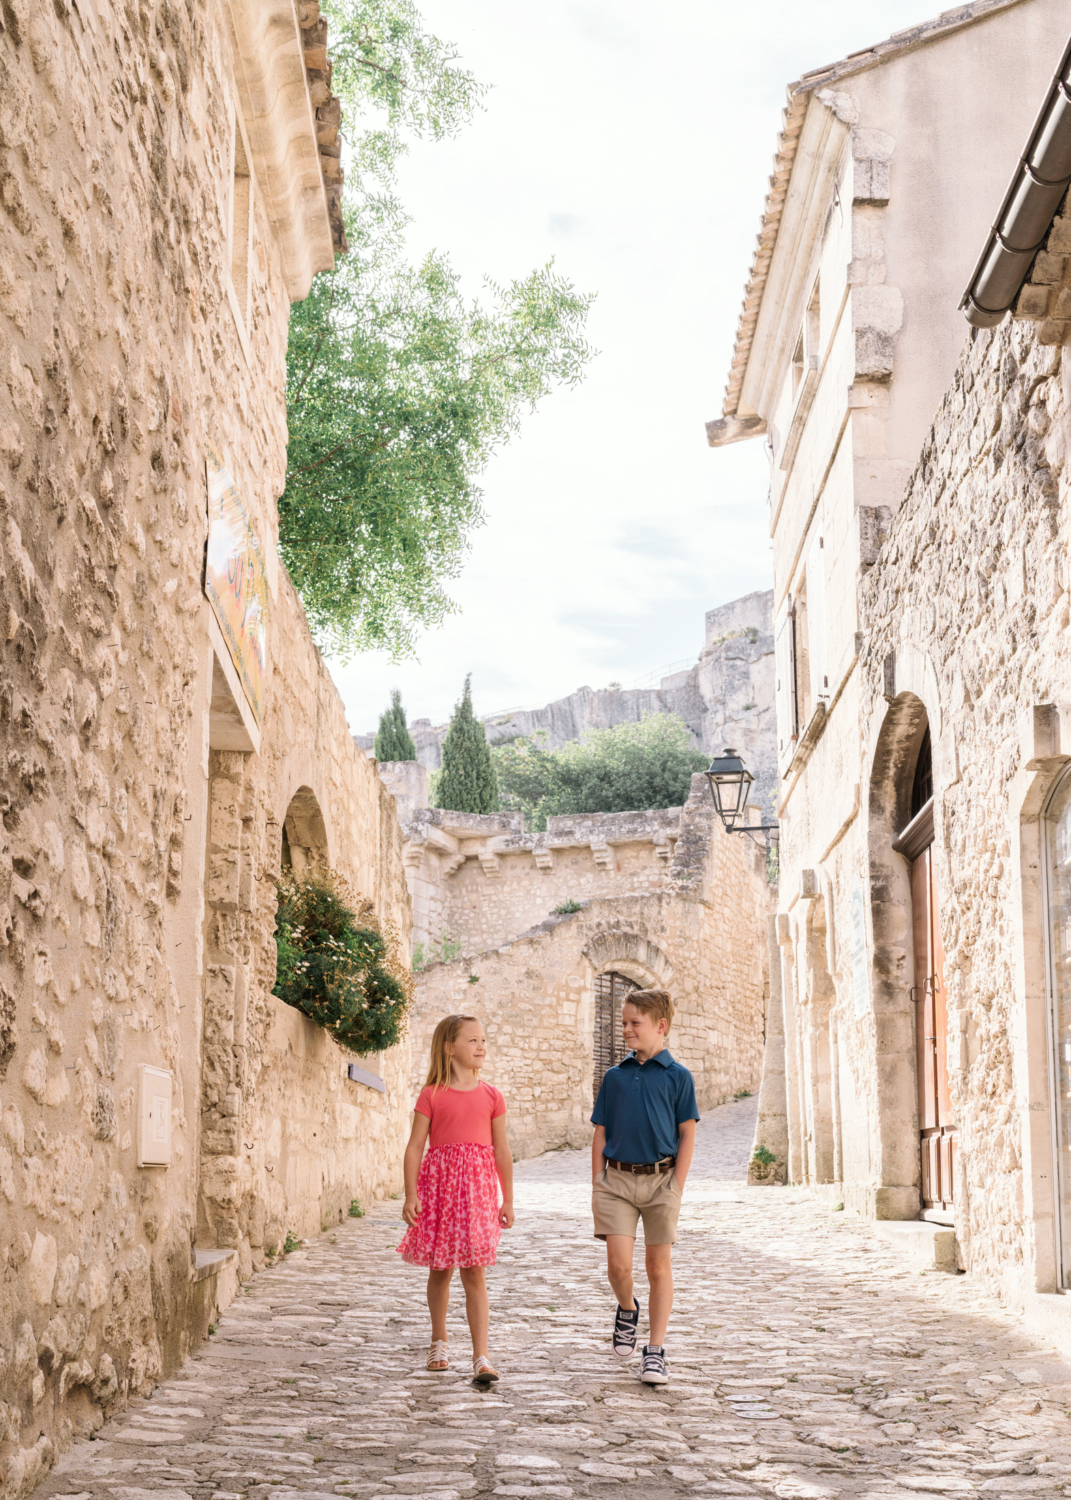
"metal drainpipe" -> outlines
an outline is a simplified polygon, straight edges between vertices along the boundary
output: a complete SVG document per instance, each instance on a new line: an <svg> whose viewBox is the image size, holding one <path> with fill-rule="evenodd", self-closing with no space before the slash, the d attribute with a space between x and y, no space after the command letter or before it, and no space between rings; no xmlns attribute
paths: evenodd
<svg viewBox="0 0 1071 1500"><path fill-rule="evenodd" d="M1068 43L988 240L959 306L973 327L987 328L999 325L1013 305L1071 181L1071 42Z"/></svg>

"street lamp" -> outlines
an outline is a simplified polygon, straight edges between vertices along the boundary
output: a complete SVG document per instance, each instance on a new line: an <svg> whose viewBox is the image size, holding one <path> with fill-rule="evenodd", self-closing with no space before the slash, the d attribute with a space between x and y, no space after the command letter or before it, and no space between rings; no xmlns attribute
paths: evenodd
<svg viewBox="0 0 1071 1500"><path fill-rule="evenodd" d="M713 801L726 832L739 832L762 838L768 849L772 833L779 831L776 823L762 824L755 829L743 821L750 791L754 778L734 749L725 747L720 756L715 756L705 774L709 782Z"/></svg>

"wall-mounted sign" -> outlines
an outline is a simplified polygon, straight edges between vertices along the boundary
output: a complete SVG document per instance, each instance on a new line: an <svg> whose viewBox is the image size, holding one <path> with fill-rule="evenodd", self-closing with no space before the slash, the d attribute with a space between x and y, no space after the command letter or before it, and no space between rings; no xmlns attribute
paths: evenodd
<svg viewBox="0 0 1071 1500"><path fill-rule="evenodd" d="M231 473L217 449L210 442L206 444L209 520L205 589L256 722L261 723L266 656L269 598L262 550L245 505Z"/></svg>
<svg viewBox="0 0 1071 1500"><path fill-rule="evenodd" d="M853 885L849 904L850 942L855 1015L862 1018L870 1009L870 982L865 919L865 903L862 889L858 882Z"/></svg>

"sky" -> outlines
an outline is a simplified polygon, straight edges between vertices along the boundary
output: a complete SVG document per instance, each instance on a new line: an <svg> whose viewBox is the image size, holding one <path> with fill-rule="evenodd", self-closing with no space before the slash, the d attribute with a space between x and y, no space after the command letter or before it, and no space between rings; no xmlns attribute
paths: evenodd
<svg viewBox="0 0 1071 1500"><path fill-rule="evenodd" d="M482 111L458 138L441 144L414 142L399 171L399 195L414 219L407 239L414 260L433 248L448 254L471 296L479 295L484 276L507 282L547 262L596 298L586 332L600 352L579 387L556 390L525 420L521 434L493 458L481 479L486 516L451 592L458 611L418 640L416 659L395 663L379 652L329 664L355 733L373 731L395 685L410 717L446 721L470 672L477 714L540 706L584 686L645 686L694 661L704 642L704 611L770 584L766 461L760 439L715 451L706 446L704 422L719 415L748 268L758 232L788 82L939 12L925 0L768 0L755 7L728 0L540 0L538 7L509 0L422 0L427 28L456 44L462 60L490 88Z"/></svg>

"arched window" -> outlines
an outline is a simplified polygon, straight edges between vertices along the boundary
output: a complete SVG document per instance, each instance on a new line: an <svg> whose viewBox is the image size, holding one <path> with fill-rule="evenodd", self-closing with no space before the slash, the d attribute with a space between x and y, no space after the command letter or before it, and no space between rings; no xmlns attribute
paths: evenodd
<svg viewBox="0 0 1071 1500"><path fill-rule="evenodd" d="M1056 1138L1056 1213L1061 1249L1060 1285L1071 1286L1071 1105L1071 767L1055 785L1044 812L1046 858L1047 933L1054 1110Z"/></svg>
<svg viewBox="0 0 1071 1500"><path fill-rule="evenodd" d="M593 1096L597 1096L604 1073L622 1060L626 1053L621 1024L621 1010L628 992L639 987L634 981L615 971L610 971L597 975L595 985L594 1051Z"/></svg>

